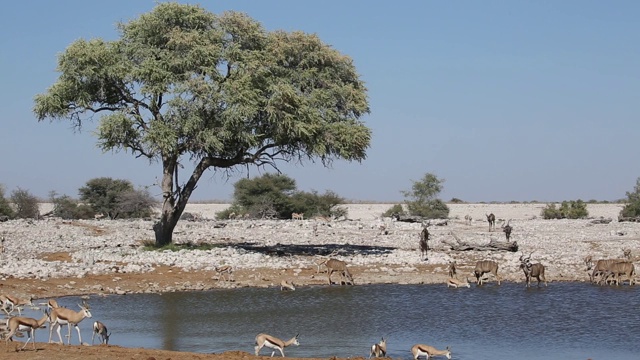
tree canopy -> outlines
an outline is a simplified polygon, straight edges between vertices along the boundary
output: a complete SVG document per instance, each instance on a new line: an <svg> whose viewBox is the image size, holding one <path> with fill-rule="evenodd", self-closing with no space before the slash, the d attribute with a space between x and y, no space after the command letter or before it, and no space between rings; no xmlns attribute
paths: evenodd
<svg viewBox="0 0 640 360"><path fill-rule="evenodd" d="M444 179L439 178L434 174L430 173L426 173L420 181L413 181L411 190L401 192L405 197L405 202L407 206L409 214L426 218L446 218L449 213L449 208L443 201L437 198L443 188Z"/></svg>
<svg viewBox="0 0 640 360"><path fill-rule="evenodd" d="M161 218L155 227L157 246L171 243L173 230L201 176L209 168L226 170L249 165L277 167L277 161L319 161L327 167L335 159L362 161L370 144L371 132L360 119L369 112L367 91L351 59L321 41L317 35L302 32L268 31L246 14L235 12L213 14L198 6L162 2L151 11L129 22L118 24L120 38L113 41L97 39L75 41L58 57L59 78L46 92L35 97L34 112L39 120L51 119L68 120L81 129L84 121L98 118L97 136L99 145L104 151L121 150L162 164L162 187L163 205ZM192 161L196 167L184 182L178 175L183 161Z"/></svg>

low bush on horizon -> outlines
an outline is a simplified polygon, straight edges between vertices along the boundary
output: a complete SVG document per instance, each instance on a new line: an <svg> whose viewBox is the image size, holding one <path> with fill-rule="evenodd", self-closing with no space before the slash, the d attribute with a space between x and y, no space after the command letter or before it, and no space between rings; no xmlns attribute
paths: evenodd
<svg viewBox="0 0 640 360"><path fill-rule="evenodd" d="M551 203L546 206L541 212L541 216L545 219L579 219L588 217L588 211L586 207L587 205L584 201L580 200L575 201L563 201L558 209L555 203Z"/></svg>
<svg viewBox="0 0 640 360"><path fill-rule="evenodd" d="M620 212L619 217L622 218L634 218L640 216L640 176L636 181L633 191L625 193L627 197L626 204Z"/></svg>

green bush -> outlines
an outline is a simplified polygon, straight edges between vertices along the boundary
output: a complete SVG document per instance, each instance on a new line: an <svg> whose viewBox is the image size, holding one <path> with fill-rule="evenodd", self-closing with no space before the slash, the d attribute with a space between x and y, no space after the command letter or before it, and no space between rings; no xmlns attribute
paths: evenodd
<svg viewBox="0 0 640 360"><path fill-rule="evenodd" d="M4 187L1 183L0 186L0 216L6 216L10 218L14 218L15 215L13 210L10 205L8 200L5 197Z"/></svg>
<svg viewBox="0 0 640 360"><path fill-rule="evenodd" d="M625 200L626 204L621 211L619 215L621 217L640 217L640 178L638 178L634 187L633 191L630 192L626 192L627 199Z"/></svg>
<svg viewBox="0 0 640 360"><path fill-rule="evenodd" d="M443 219L448 217L449 213L449 208L442 200L438 199L434 199L423 203L411 202L406 205L408 205L409 213L412 215L419 216L428 219Z"/></svg>
<svg viewBox="0 0 640 360"><path fill-rule="evenodd" d="M382 212L382 217L391 217L395 215L405 215L404 207L400 204L395 204L384 212L383 214Z"/></svg>
<svg viewBox="0 0 640 360"><path fill-rule="evenodd" d="M101 177L88 180L86 184L79 189L80 201L85 204L90 205L96 213L102 213L113 219L117 218L121 211L118 202L121 195L134 190L132 183L127 180L117 179L113 179L109 177Z"/></svg>
<svg viewBox="0 0 640 360"><path fill-rule="evenodd" d="M39 201L37 197L33 195L27 190L22 189L18 188L12 192L10 198L12 203L15 208L14 216L17 218L22 218L24 219L29 218L34 219L38 219L40 215L39 208Z"/></svg>
<svg viewBox="0 0 640 360"><path fill-rule="evenodd" d="M407 206L408 214L423 217L428 219L447 218L449 213L449 208L443 201L437 198L438 194L442 191L444 179L439 178L433 174L427 172L420 181L414 181L411 190L402 192L406 199L405 202Z"/></svg>
<svg viewBox="0 0 640 360"><path fill-rule="evenodd" d="M59 217L65 219L78 219L78 202L67 195L63 195L59 196L54 192L50 192L50 202L54 205L52 212L53 216Z"/></svg>
<svg viewBox="0 0 640 360"><path fill-rule="evenodd" d="M587 204L581 200L575 201L563 201L558 209L555 204L549 204L542 210L541 215L544 219L577 219L584 218L588 217L588 211L586 207Z"/></svg>

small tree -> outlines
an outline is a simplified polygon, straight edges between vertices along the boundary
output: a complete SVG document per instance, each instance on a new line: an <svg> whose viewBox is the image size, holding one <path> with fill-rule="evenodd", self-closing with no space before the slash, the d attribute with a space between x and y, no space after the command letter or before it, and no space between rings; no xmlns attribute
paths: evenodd
<svg viewBox="0 0 640 360"><path fill-rule="evenodd" d="M27 190L19 188L12 192L10 199L13 204L15 208L15 217L20 218L31 218L36 219L40 217L39 208L39 201L37 197L33 195Z"/></svg>
<svg viewBox="0 0 640 360"><path fill-rule="evenodd" d="M444 180L431 173L427 173L420 181L413 181L412 189L409 191L401 191L405 197L405 201L409 214L431 219L448 217L449 209L447 205L441 200L436 198L442 190Z"/></svg>
<svg viewBox="0 0 640 360"><path fill-rule="evenodd" d="M552 203L547 205L541 212L541 216L545 219L575 219L584 218L588 217L588 211L586 207L586 203L580 199L576 201L563 201L560 207L556 209L556 205Z"/></svg>
<svg viewBox="0 0 640 360"><path fill-rule="evenodd" d="M403 206L400 204L395 204L384 212L381 217L390 217L395 216L404 215L405 213Z"/></svg>
<svg viewBox="0 0 640 360"><path fill-rule="evenodd" d="M119 203L120 199L123 194L130 193L134 191L133 185L129 180L113 179L109 177L101 177L88 180L85 186L79 188L80 200L86 204L90 205L94 212L99 213L103 213L107 215L112 219L117 218L122 210Z"/></svg>
<svg viewBox="0 0 640 360"><path fill-rule="evenodd" d="M63 195L59 196L54 190L49 193L50 202L54 205L52 212L53 215L64 219L75 219L79 218L78 202L67 195Z"/></svg>
<svg viewBox="0 0 640 360"><path fill-rule="evenodd" d="M117 208L122 217L129 218L146 218L151 216L153 211L152 211L155 201L149 191L145 189L139 190L131 190L123 192L118 195L116 200Z"/></svg>
<svg viewBox="0 0 640 360"><path fill-rule="evenodd" d="M369 109L366 89L351 59L320 40L317 35L300 32L267 31L259 23L242 13L226 12L218 16L198 6L163 1L150 12L128 22L119 24L120 38L114 41L96 39L75 41L59 56L58 67L61 76L44 94L36 95L34 111L38 120L53 119L69 120L78 128L92 118L100 121L96 131L100 147L105 151L122 150L162 165L162 210L154 229L157 247L171 243L174 229L201 177L210 168L227 171L252 165L277 167L277 162L317 159L327 167L335 158L362 162L370 145L371 131L360 119ZM180 170L184 161L194 161L193 172L180 182Z"/></svg>
<svg viewBox="0 0 640 360"><path fill-rule="evenodd" d="M627 199L626 200L626 204L620 212L619 217L627 218L631 217L631 218L640 216L640 176L636 181L633 191L629 192L626 192Z"/></svg>
<svg viewBox="0 0 640 360"><path fill-rule="evenodd" d="M248 213L255 217L277 217L281 218L292 212L292 205L290 197L296 190L296 184L295 180L285 175L268 173L261 176L250 179L241 179L234 184L234 199L233 203L244 210L243 212Z"/></svg>
<svg viewBox="0 0 640 360"><path fill-rule="evenodd" d="M0 216L6 216L9 218L13 218L14 216L14 212L10 205L8 200L5 197L5 192L4 187L1 183L0 186Z"/></svg>

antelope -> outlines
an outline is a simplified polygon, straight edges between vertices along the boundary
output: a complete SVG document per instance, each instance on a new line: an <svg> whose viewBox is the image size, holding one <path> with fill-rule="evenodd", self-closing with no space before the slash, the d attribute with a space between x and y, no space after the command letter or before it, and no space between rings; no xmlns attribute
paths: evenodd
<svg viewBox="0 0 640 360"><path fill-rule="evenodd" d="M283 348L293 345L299 346L298 338L299 334L287 341L286 342L280 339L264 333L261 333L256 336L255 341L256 344L255 349L255 355L258 356L260 351L262 347L266 346L274 350L271 355L272 358L276 350L279 350L283 358L284 356Z"/></svg>
<svg viewBox="0 0 640 360"><path fill-rule="evenodd" d="M94 337L97 335L101 337L101 344L103 344L108 345L109 339L109 338L111 334L112 333L108 332L107 328L103 323L99 321L95 321L93 324L92 345L94 344Z"/></svg>
<svg viewBox="0 0 640 360"><path fill-rule="evenodd" d="M616 285L620 286L620 275L624 275L628 277L629 281L629 285L633 285L634 281L633 277L635 273L635 269L633 264L629 262L619 262L610 265L607 272L603 275L600 281L606 282L608 278L613 276L615 280Z"/></svg>
<svg viewBox="0 0 640 360"><path fill-rule="evenodd" d="M538 286L540 286L541 279L547 287L547 282L544 274L545 272L545 267L541 263L531 264L530 260L532 253L528 257L524 257L524 253L519 259L521 263L520 268L524 271L526 279L526 287L530 287L531 278L534 277L538 280Z"/></svg>
<svg viewBox="0 0 640 360"><path fill-rule="evenodd" d="M456 262L455 261L451 261L449 264L448 269L448 274L450 278L457 278L456 266Z"/></svg>
<svg viewBox="0 0 640 360"><path fill-rule="evenodd" d="M421 356L426 356L427 360L433 356L445 356L449 359L451 359L451 349L448 345L445 350L439 350L432 346L421 344L415 344L411 349L413 356L414 360L417 360Z"/></svg>
<svg viewBox="0 0 640 360"><path fill-rule="evenodd" d="M18 331L23 332L27 332L28 336L27 340L23 346L20 350L23 350L28 344L29 340L32 340L34 351L35 349L35 330L39 328L45 328L44 324L49 318L49 314L45 311L44 315L41 319L37 320L32 318L24 317L10 317L7 321L7 327L9 331L5 339L5 346L12 338Z"/></svg>
<svg viewBox="0 0 640 360"><path fill-rule="evenodd" d="M295 291L295 288L293 282L290 282L283 279L280 286L281 291L288 290Z"/></svg>
<svg viewBox="0 0 640 360"><path fill-rule="evenodd" d="M623 253L624 259L625 257L628 261L629 260L631 259L631 249L623 249Z"/></svg>
<svg viewBox="0 0 640 360"><path fill-rule="evenodd" d="M587 271L592 269L593 265L592 255L587 255L583 260L587 268Z"/></svg>
<svg viewBox="0 0 640 360"><path fill-rule="evenodd" d="M504 223L501 226L502 230L505 234L507 242L509 242L510 241L511 233L513 229L511 225L510 227L510 219L509 219L506 224L505 226Z"/></svg>
<svg viewBox="0 0 640 360"><path fill-rule="evenodd" d="M0 238L0 260L4 260L5 252L6 252L5 243L5 237L3 236L1 237Z"/></svg>
<svg viewBox="0 0 640 360"><path fill-rule="evenodd" d="M96 213L98 214L94 214L94 220L100 220L105 217L104 213Z"/></svg>
<svg viewBox="0 0 640 360"><path fill-rule="evenodd" d="M326 262L333 256L337 255L340 252L337 250L335 250L325 257L320 258L320 259L315 261L316 267L317 265L317 270L316 274L319 274L320 272L320 266L325 265L326 265Z"/></svg>
<svg viewBox="0 0 640 360"><path fill-rule="evenodd" d="M22 299L9 295L0 295L0 301L2 301L2 308L8 315L16 309L18 310L19 316L21 316L21 310L22 306L26 305L33 306L32 298L31 297L27 300ZM7 306L11 306L11 311L7 311Z"/></svg>
<svg viewBox="0 0 640 360"><path fill-rule="evenodd" d="M467 279L466 281L458 280L457 278L449 277L447 281L447 287L451 287L455 288L464 287L470 288L470 285Z"/></svg>
<svg viewBox="0 0 640 360"><path fill-rule="evenodd" d="M595 277L599 275L601 276L601 280L604 274L608 272L610 266L616 263L621 262L625 262L625 260L623 259L600 259L602 260L597 260L594 267L593 266L593 271L590 275L590 280L591 282L595 282Z"/></svg>
<svg viewBox="0 0 640 360"><path fill-rule="evenodd" d="M474 270L474 274L477 279L477 285L482 285L483 283L482 276L486 273L490 273L494 275L497 280L499 286L500 284L500 278L497 273L498 269L498 265L497 262L489 260L482 260L477 262Z"/></svg>
<svg viewBox="0 0 640 360"><path fill-rule="evenodd" d="M79 339L79 343L82 345L81 333L78 324L85 318L91 318L90 306L84 301L82 305L78 304L82 311L78 312L62 307L60 307L53 309L50 315L51 326L49 332L49 343L51 343L52 335L55 327L58 335L60 344L64 344L61 336L60 329L62 325L67 325L68 329L68 345L70 345L71 333L71 326L75 327L78 333Z"/></svg>
<svg viewBox="0 0 640 360"><path fill-rule="evenodd" d="M423 224L423 226L422 230L420 234L420 238L419 245L421 253L421 259L423 256L425 260L427 260L428 250L429 250L428 241L430 237L430 234L426 225Z"/></svg>
<svg viewBox="0 0 640 360"><path fill-rule="evenodd" d="M218 272L218 282L219 282L223 279L225 279L225 281L230 281L233 270L233 268L229 265L222 265L224 266L216 267L215 270L217 274Z"/></svg>
<svg viewBox="0 0 640 360"><path fill-rule="evenodd" d="M292 213L292 220L304 220L304 213Z"/></svg>
<svg viewBox="0 0 640 360"><path fill-rule="evenodd" d="M485 214L488 222L489 224L489 231L495 230L495 215L492 213L488 214Z"/></svg>
<svg viewBox="0 0 640 360"><path fill-rule="evenodd" d="M228 216L228 220L229 219L231 220L236 218L237 214L235 212L231 212Z"/></svg>
<svg viewBox="0 0 640 360"><path fill-rule="evenodd" d="M380 342L371 346L369 358L373 356L377 357L375 358L382 357L386 357L386 340L382 337Z"/></svg>
<svg viewBox="0 0 640 360"><path fill-rule="evenodd" d="M341 276L340 284L344 283L353 285L354 283L353 278L347 267L346 263L340 260L334 259L330 259L326 261L325 265L327 268L327 270L329 285L331 285L331 274L334 272L340 272Z"/></svg>
<svg viewBox="0 0 640 360"><path fill-rule="evenodd" d="M464 218L465 220L465 224L470 225L471 225L472 221L472 217L471 216L467 214L467 216L466 214Z"/></svg>

